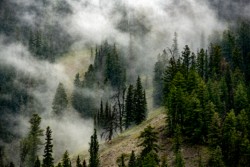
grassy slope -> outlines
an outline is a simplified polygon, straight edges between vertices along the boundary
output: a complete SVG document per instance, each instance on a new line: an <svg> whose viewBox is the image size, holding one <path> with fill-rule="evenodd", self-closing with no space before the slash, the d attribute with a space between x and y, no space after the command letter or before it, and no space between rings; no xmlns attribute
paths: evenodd
<svg viewBox="0 0 250 167"><path fill-rule="evenodd" d="M138 143L138 137L143 129L149 125L153 126L159 133L159 143L161 150L159 151L159 155L161 158L166 157L170 166L173 166L174 155L172 149L172 139L168 138L164 135L165 133L164 129L166 125L165 122L166 118L165 111L165 107L156 108L152 108L152 97L152 89L147 91L149 105L148 103L149 108L148 119L141 124L123 132L123 133L116 136L112 141L108 142L104 142L100 144L100 159L102 167L106 167L117 166L116 160L122 153L127 155L126 160L128 161L130 152L134 149L137 156L140 152L140 148L137 147ZM182 151L186 166L189 167L198 166L199 154L202 155L202 162L206 162L208 158L208 149L203 146L192 146L183 144ZM72 163L74 167L77 155L80 155L80 158L88 160L88 150L84 150L78 153L77 153L72 156Z"/></svg>

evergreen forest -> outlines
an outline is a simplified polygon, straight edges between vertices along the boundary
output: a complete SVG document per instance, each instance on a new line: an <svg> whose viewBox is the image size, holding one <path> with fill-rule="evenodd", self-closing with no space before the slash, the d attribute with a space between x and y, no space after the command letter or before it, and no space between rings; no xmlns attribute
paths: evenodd
<svg viewBox="0 0 250 167"><path fill-rule="evenodd" d="M197 0L186 0L180 1L170 0L146 1L118 0L54 0L0 0L0 167L104 167L108 166L129 167L246 167L250 166L250 2L246 0L206 0L201 2Z"/></svg>

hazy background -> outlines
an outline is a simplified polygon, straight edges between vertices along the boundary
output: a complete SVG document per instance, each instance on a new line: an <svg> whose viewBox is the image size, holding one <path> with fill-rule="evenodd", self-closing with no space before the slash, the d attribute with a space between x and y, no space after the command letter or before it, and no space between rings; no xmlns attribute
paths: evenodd
<svg viewBox="0 0 250 167"><path fill-rule="evenodd" d="M211 2L195 0L107 0L63 0L51 1L45 0L41 1L35 0L9 0L16 14L15 17L23 27L38 28L46 32L47 29L53 27L56 34L61 41L68 39L68 52L87 50L100 44L107 39L111 43L116 43L123 57L128 60L131 55L130 48L132 47L133 53L136 59L130 72L134 70L147 75L151 75L158 53L161 53L164 48L171 47L175 31L178 35L178 44L180 53L186 44L189 45L192 51L196 52L198 48L209 46L208 40L218 32L222 31L232 24L232 20L238 18L240 13L241 17L249 17L249 2L245 1L235 2L231 2L215 0ZM73 83L73 76L69 76L65 70L66 67L57 60L53 63L46 60L39 60L33 56L28 49L27 43L19 40L11 39L8 33L3 33L0 37L0 64L13 68L18 72L17 77L25 76L42 82L30 87L21 83L16 78L16 84L26 90L34 99L33 105L40 109L39 112L42 118L42 127L50 126L53 132L54 146L56 158L57 160L66 149L71 153L88 147L88 143L93 129L93 121L83 119L69 106L67 111L62 118L56 118L50 117L52 102L58 83L61 82L65 85L69 97L70 97ZM28 122L29 118L29 114L16 114L13 116L8 116L10 120L16 122L13 131L22 137L27 133L29 125ZM34 108L27 105L22 110L27 112ZM89 60L85 63L83 62L81 66L88 66ZM3 4L8 2L0 2ZM221 5L219 9L217 7Z"/></svg>

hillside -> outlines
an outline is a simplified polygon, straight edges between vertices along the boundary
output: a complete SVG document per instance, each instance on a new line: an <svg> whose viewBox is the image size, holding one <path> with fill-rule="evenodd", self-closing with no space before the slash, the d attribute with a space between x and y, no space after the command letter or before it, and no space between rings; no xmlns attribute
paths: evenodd
<svg viewBox="0 0 250 167"><path fill-rule="evenodd" d="M164 107L154 108L152 106L152 89L147 91L148 96L147 100L149 103L148 105L149 109L148 116L147 120L143 122L139 125L131 128L118 135L112 140L108 142L102 141L100 145L100 159L102 167L108 167L117 166L117 159L122 155L120 154L125 154L125 160L128 164L129 157L133 149L136 155L140 154L141 149L137 146L139 142L138 138L141 132L149 125L155 128L159 134L159 143L160 148L159 155L160 158L167 157L168 164L173 167L174 155L172 148L172 139L167 137L165 134L166 118L166 110ZM197 166L201 156L203 163L207 162L208 158L208 148L204 146L183 144L182 151L185 162L186 167L190 167ZM71 160L74 167L75 165L76 161L78 154L81 160L85 159L88 163L89 155L88 150L82 150L78 152L71 155Z"/></svg>

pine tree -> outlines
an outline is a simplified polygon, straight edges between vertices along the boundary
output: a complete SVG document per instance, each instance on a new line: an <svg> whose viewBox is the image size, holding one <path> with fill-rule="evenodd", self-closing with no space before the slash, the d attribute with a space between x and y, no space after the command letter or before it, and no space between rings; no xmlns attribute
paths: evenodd
<svg viewBox="0 0 250 167"><path fill-rule="evenodd" d="M76 162L76 167L83 167L81 163L81 161L79 155L78 156Z"/></svg>
<svg viewBox="0 0 250 167"><path fill-rule="evenodd" d="M145 167L158 167L159 166L158 157L156 157L156 154L152 152L150 152L143 158L142 162L142 166Z"/></svg>
<svg viewBox="0 0 250 167"><path fill-rule="evenodd" d="M186 108L185 103L186 105L186 95L187 97L185 90L186 90L185 85L185 81L183 75L179 72L178 71L171 83L171 86L170 91L166 100L166 104L168 108L167 113L167 120L168 132L171 136L173 134L177 124L178 124L183 128Z"/></svg>
<svg viewBox="0 0 250 167"><path fill-rule="evenodd" d="M39 158L37 156L36 162L35 160L35 165L33 166L37 167L40 167L41 165Z"/></svg>
<svg viewBox="0 0 250 167"><path fill-rule="evenodd" d="M234 100L235 112L238 113L243 109L247 109L249 105L248 101L247 90L244 84L240 83L239 83L236 88L235 93Z"/></svg>
<svg viewBox="0 0 250 167"><path fill-rule="evenodd" d="M177 62L176 61L174 57L171 57L169 61L169 65L167 66L165 71L163 75L163 92L164 90L163 97L165 101L167 98L168 93L170 92L171 82L175 76L178 71L179 71Z"/></svg>
<svg viewBox="0 0 250 167"><path fill-rule="evenodd" d="M223 133L222 140L222 152L226 162L227 166L237 166L238 162L238 156L237 152L238 146L237 147L238 138L236 128L237 120L235 114L233 110L231 110L230 113L228 113L225 119L222 129L222 135Z"/></svg>
<svg viewBox="0 0 250 167"><path fill-rule="evenodd" d="M145 96L143 94L143 90L140 77L138 76L137 80L136 87L134 94L134 100L135 108L134 112L135 116L135 123L138 125L139 124L146 119L146 113L147 115L146 107Z"/></svg>
<svg viewBox="0 0 250 167"><path fill-rule="evenodd" d="M87 167L87 165L85 160L84 158L82 167Z"/></svg>
<svg viewBox="0 0 250 167"><path fill-rule="evenodd" d="M132 152L133 153L131 153L128 165L128 167L136 167L136 159L135 154L133 149Z"/></svg>
<svg viewBox="0 0 250 167"><path fill-rule="evenodd" d="M198 52L197 61L197 70L199 74L201 77L202 78L206 77L205 76L205 53L204 49L201 49L199 53Z"/></svg>
<svg viewBox="0 0 250 167"><path fill-rule="evenodd" d="M99 157L99 152L98 154L99 149L99 145L96 132L96 129L94 129L94 133L91 137L90 147L89 151L90 155L89 163L89 167L98 167L100 166Z"/></svg>
<svg viewBox="0 0 250 167"><path fill-rule="evenodd" d="M125 111L125 127L126 129L130 127L129 126L134 122L134 110L135 106L134 105L134 101L133 96L134 98L134 92L133 85L130 85L128 89L127 96L126 95Z"/></svg>
<svg viewBox="0 0 250 167"><path fill-rule="evenodd" d="M43 163L43 167L53 167L53 162L54 160L52 156L53 151L52 147L53 149L52 140L53 140L51 135L52 133L52 131L49 126L48 126L46 130L46 139L44 140L46 140L44 152L43 158L44 156Z"/></svg>
<svg viewBox="0 0 250 167"><path fill-rule="evenodd" d="M210 147L214 148L221 144L221 121L218 113L216 112L215 112L212 118L212 121L208 128L208 142Z"/></svg>
<svg viewBox="0 0 250 167"><path fill-rule="evenodd" d="M59 84L56 91L55 96L53 100L52 106L53 112L54 114L58 115L62 114L65 109L67 108L68 102L66 92L62 83L59 83Z"/></svg>
<svg viewBox="0 0 250 167"><path fill-rule="evenodd" d="M32 117L29 122L30 122L30 133L29 131L27 142L28 140L28 161L27 166L29 167L33 167L35 163L37 156L37 154L39 150L41 145L42 145L42 141L41 141L40 137L43 136L43 130L40 128L41 118L38 114L33 114Z"/></svg>
<svg viewBox="0 0 250 167"><path fill-rule="evenodd" d="M186 80L188 77L189 70L191 66L191 57L190 53L191 55L190 47L189 49L188 45L186 45L183 52L182 53L183 65L182 63L183 69L183 73Z"/></svg>
<svg viewBox="0 0 250 167"><path fill-rule="evenodd" d="M218 145L216 148L217 149L214 149L211 153L210 158L208 164L209 167L225 167L225 165L223 161L223 158L221 149Z"/></svg>
<svg viewBox="0 0 250 167"><path fill-rule="evenodd" d="M140 142L138 146L142 146L143 148L141 154L141 158L143 159L149 154L153 155L154 153L155 162L159 163L159 159L157 155L159 148L158 143L157 145L158 139L158 132L155 131L154 128L150 125L146 127L143 132L142 131L139 137Z"/></svg>
<svg viewBox="0 0 250 167"><path fill-rule="evenodd" d="M62 167L71 167L71 164L69 156L68 151L66 150L63 156L62 163Z"/></svg>

